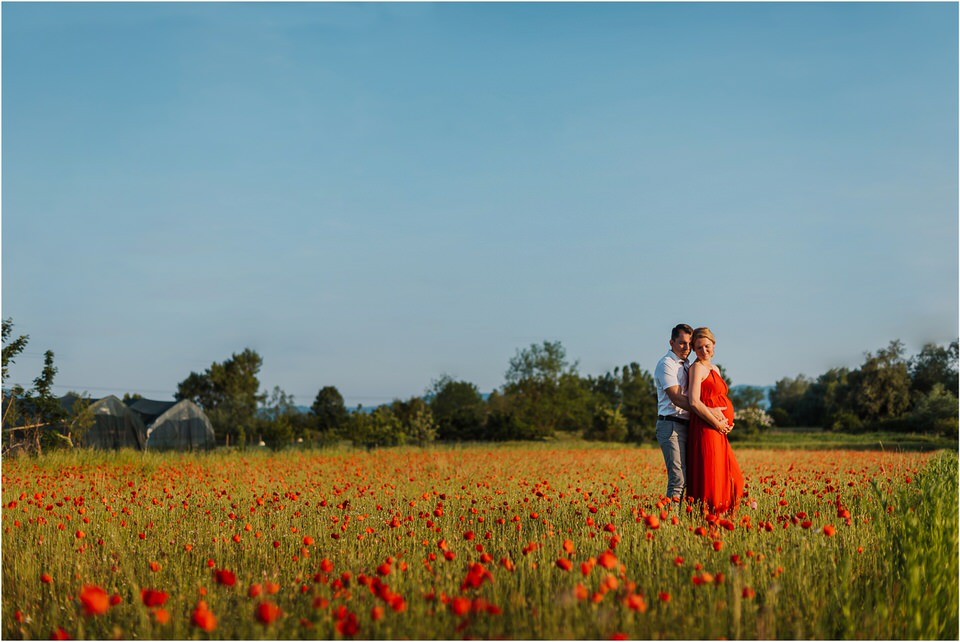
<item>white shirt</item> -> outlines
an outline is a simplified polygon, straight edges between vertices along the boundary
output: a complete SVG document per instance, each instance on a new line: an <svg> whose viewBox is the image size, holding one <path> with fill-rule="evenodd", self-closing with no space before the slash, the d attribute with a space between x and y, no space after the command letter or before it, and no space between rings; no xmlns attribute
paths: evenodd
<svg viewBox="0 0 960 642"><path fill-rule="evenodd" d="M658 399L658 414L665 416L675 416L688 419L688 412L672 403L665 390L673 386L679 386L681 395L686 396L688 384L687 379L687 362L670 350L657 364L654 375Z"/></svg>

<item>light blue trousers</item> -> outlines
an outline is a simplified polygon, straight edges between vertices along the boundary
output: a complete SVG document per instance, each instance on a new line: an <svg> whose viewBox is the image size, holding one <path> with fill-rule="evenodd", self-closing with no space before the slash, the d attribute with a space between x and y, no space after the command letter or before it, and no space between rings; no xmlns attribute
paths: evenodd
<svg viewBox="0 0 960 642"><path fill-rule="evenodd" d="M687 434L688 426L671 421L657 420L656 427L656 436L663 453L667 474L667 485L666 496L670 498L681 498L685 487Z"/></svg>

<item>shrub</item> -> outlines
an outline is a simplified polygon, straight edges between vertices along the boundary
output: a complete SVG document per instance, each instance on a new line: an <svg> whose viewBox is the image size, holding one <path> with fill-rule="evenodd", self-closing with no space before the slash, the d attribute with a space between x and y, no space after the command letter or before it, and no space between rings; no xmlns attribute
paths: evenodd
<svg viewBox="0 0 960 642"><path fill-rule="evenodd" d="M612 442L622 442L626 440L628 433L628 424L619 407L614 408L605 403L600 403L593 413L591 425L584 434L584 439Z"/></svg>

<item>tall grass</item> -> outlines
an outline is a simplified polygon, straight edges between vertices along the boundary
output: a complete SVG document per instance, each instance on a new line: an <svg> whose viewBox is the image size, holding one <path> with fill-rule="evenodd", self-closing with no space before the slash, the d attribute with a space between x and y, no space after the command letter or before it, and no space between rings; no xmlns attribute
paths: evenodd
<svg viewBox="0 0 960 642"><path fill-rule="evenodd" d="M529 639L706 639L710 638L957 639L958 462L956 452L920 453L737 449L750 494L734 516L705 516L696 508L661 500L666 477L659 451L611 446L512 446L346 452L177 455L75 452L3 461L2 636L11 639L33 639L65 634L75 638L222 639L446 639L467 637ZM101 587L118 602L101 614L85 614L80 596L85 585ZM206 631L190 617L202 599L218 622ZM282 614L272 622L255 617L260 602L278 605ZM153 588L168 594L162 606L146 606L141 591ZM218 583L215 570L233 571L237 583Z"/></svg>

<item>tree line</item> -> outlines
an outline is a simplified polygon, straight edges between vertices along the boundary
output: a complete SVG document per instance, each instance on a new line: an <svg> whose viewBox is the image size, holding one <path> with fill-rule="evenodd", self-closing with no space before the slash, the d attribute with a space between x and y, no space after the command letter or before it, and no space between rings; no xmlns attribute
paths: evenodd
<svg viewBox="0 0 960 642"><path fill-rule="evenodd" d="M331 384L320 389L307 414L299 411L289 396L276 387L270 396L257 394L256 372L261 364L259 355L249 349L201 374L192 373L178 388L177 399L190 399L207 409L221 439L242 445L253 438L275 448L299 441L321 445L344 441L366 448L438 442L546 440L566 434L589 440L641 443L655 442L657 399L652 373L633 362L599 376L580 375L577 363L570 363L561 341L546 341L518 350L507 366L503 386L484 396L473 383L442 374L421 395L366 409L348 409L338 389ZM812 380L803 375L781 379L769 390L753 386L731 387L730 396L736 410L734 440L774 427L806 426L842 431L887 430L957 436L958 415L957 386L958 341L946 346L928 344L909 361L899 340L874 354L866 353L864 362L858 369L835 368ZM723 378L732 386L729 376L720 365Z"/></svg>
<svg viewBox="0 0 960 642"><path fill-rule="evenodd" d="M509 362L501 387L484 396L473 383L442 374L419 396L395 400L372 409L348 409L336 385L321 387L307 413L301 411L292 397L276 386L269 394L261 391L258 375L264 360L249 348L198 373L192 372L177 385L176 399L196 402L211 420L218 444L243 447L261 444L274 449L299 444L322 446L348 441L356 447L371 448L409 444L422 446L434 442L542 440L568 435L589 440L640 443L654 443L657 403L654 378L635 361L598 376L582 375L559 341L544 341L519 350ZM958 341L946 346L928 344L915 356L906 360L902 342L893 340L888 347L867 355L859 369L834 368L812 380L804 375L780 379L770 390L748 386L732 387L730 396L737 413L732 438L742 438L773 427L807 426L842 431L888 430L957 436ZM54 374L53 352L46 353L44 370L30 389L16 388L4 393L4 426L56 423L79 428L84 416L70 416L51 393ZM12 320L3 321L3 378L7 379L7 366L25 348L28 336L12 339ZM733 384L721 366L721 372L729 385Z"/></svg>
<svg viewBox="0 0 960 642"><path fill-rule="evenodd" d="M780 379L769 393L771 419L778 426L817 426L836 431L885 430L958 436L958 340L944 346L928 343L912 358L907 360L903 343L894 339L887 347L866 355L863 364L857 369L833 368L813 380L802 375Z"/></svg>

